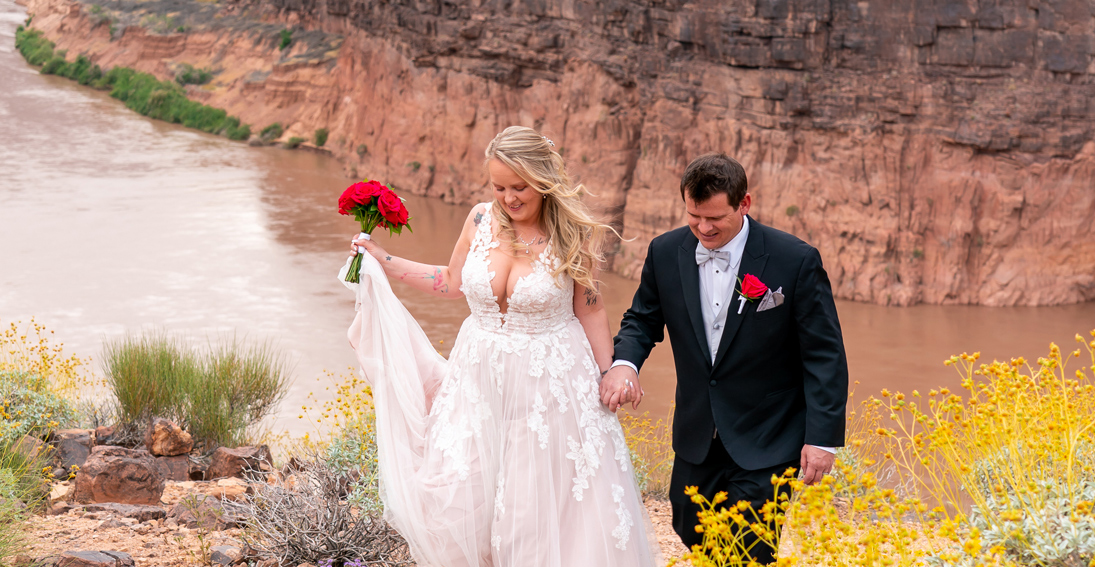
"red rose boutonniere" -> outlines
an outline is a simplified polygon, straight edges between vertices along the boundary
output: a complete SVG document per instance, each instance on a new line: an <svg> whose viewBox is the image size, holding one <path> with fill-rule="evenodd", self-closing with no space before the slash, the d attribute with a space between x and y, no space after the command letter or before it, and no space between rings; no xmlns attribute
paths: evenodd
<svg viewBox="0 0 1095 567"><path fill-rule="evenodd" d="M740 289L739 290L739 303L738 315L742 313L746 301L752 301L764 297L770 289L755 276L751 274L746 274L744 278L739 280Z"/></svg>
<svg viewBox="0 0 1095 567"><path fill-rule="evenodd" d="M361 231L365 238L379 226L388 230L390 234L400 234L403 228L411 229L408 223L409 215L402 199L386 186L374 180L368 180L350 185L338 199L339 213L343 215L352 215L361 225ZM358 255L353 258L345 279L346 282L358 283L363 250L361 248Z"/></svg>

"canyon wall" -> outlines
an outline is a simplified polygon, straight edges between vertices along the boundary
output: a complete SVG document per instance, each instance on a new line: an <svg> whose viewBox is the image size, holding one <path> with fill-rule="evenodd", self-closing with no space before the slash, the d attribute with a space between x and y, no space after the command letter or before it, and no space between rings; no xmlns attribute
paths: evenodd
<svg viewBox="0 0 1095 567"><path fill-rule="evenodd" d="M73 57L82 52L103 66L126 65L169 79L180 62L216 70L212 84L189 88L190 96L226 110L258 128L277 121L289 126L285 135L309 138L316 128L330 129L327 149L344 162L350 175L382 179L401 189L465 204L487 198L481 153L493 135L510 124L533 126L552 139L593 195L591 201L625 236L613 258L613 270L636 278L651 237L684 223L678 179L689 160L705 152L723 151L741 161L749 175L755 219L800 236L821 250L837 297L884 304L963 303L994 305L1045 305L1095 300L1095 4L1087 0L765 0L696 1L552 0L510 1L370 0L101 0L97 8L71 0L28 0L33 24ZM279 51L279 30L292 28L293 44Z"/></svg>

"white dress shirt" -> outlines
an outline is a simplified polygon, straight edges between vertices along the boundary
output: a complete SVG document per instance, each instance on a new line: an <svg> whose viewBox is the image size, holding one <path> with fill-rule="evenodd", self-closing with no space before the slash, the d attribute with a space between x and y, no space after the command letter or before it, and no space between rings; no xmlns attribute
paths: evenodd
<svg viewBox="0 0 1095 567"><path fill-rule="evenodd" d="M701 308L712 365L714 363L728 313L733 312L729 304L733 301L737 275L749 233L749 223L748 218L743 217L743 224L738 233L727 243L712 251L719 252L726 252L730 254L728 270L721 270L715 261L708 261L698 266L699 274Z"/></svg>

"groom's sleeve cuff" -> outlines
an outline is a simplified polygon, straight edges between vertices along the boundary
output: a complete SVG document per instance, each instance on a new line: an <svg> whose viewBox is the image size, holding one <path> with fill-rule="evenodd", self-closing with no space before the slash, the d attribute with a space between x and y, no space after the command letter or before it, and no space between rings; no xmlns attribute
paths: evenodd
<svg viewBox="0 0 1095 567"><path fill-rule="evenodd" d="M638 376L638 370L637 366L629 361L620 359L613 362L609 369L619 366L624 365L630 367Z"/></svg>
<svg viewBox="0 0 1095 567"><path fill-rule="evenodd" d="M830 453L835 454L837 451L837 449L832 447L825 447L821 446L811 445L812 446Z"/></svg>

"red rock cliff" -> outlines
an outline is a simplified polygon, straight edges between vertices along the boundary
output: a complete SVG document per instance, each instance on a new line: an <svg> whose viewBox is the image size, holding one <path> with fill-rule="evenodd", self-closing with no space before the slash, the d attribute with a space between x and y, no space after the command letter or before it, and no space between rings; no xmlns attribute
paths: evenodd
<svg viewBox="0 0 1095 567"><path fill-rule="evenodd" d="M512 124L532 125L550 136L626 238L614 259L615 271L636 277L650 237L684 223L677 181L688 161L702 153L721 150L740 160L748 171L757 220L799 235L821 249L838 297L885 304L950 303L1041 305L1095 300L1095 6L1089 0L859 0L606 1L560 0L505 1L241 0L221 4L188 0L103 1L99 12L70 0L30 0L35 26L73 55L85 52L102 65L129 65L167 78L182 61L220 71L212 85L191 88L191 95L260 127L276 121L289 125L286 136L310 137L316 127L332 131L327 146L357 174L383 179L407 190L465 203L485 198L481 151L498 130ZM277 32L287 25L295 29L291 48L279 52Z"/></svg>

